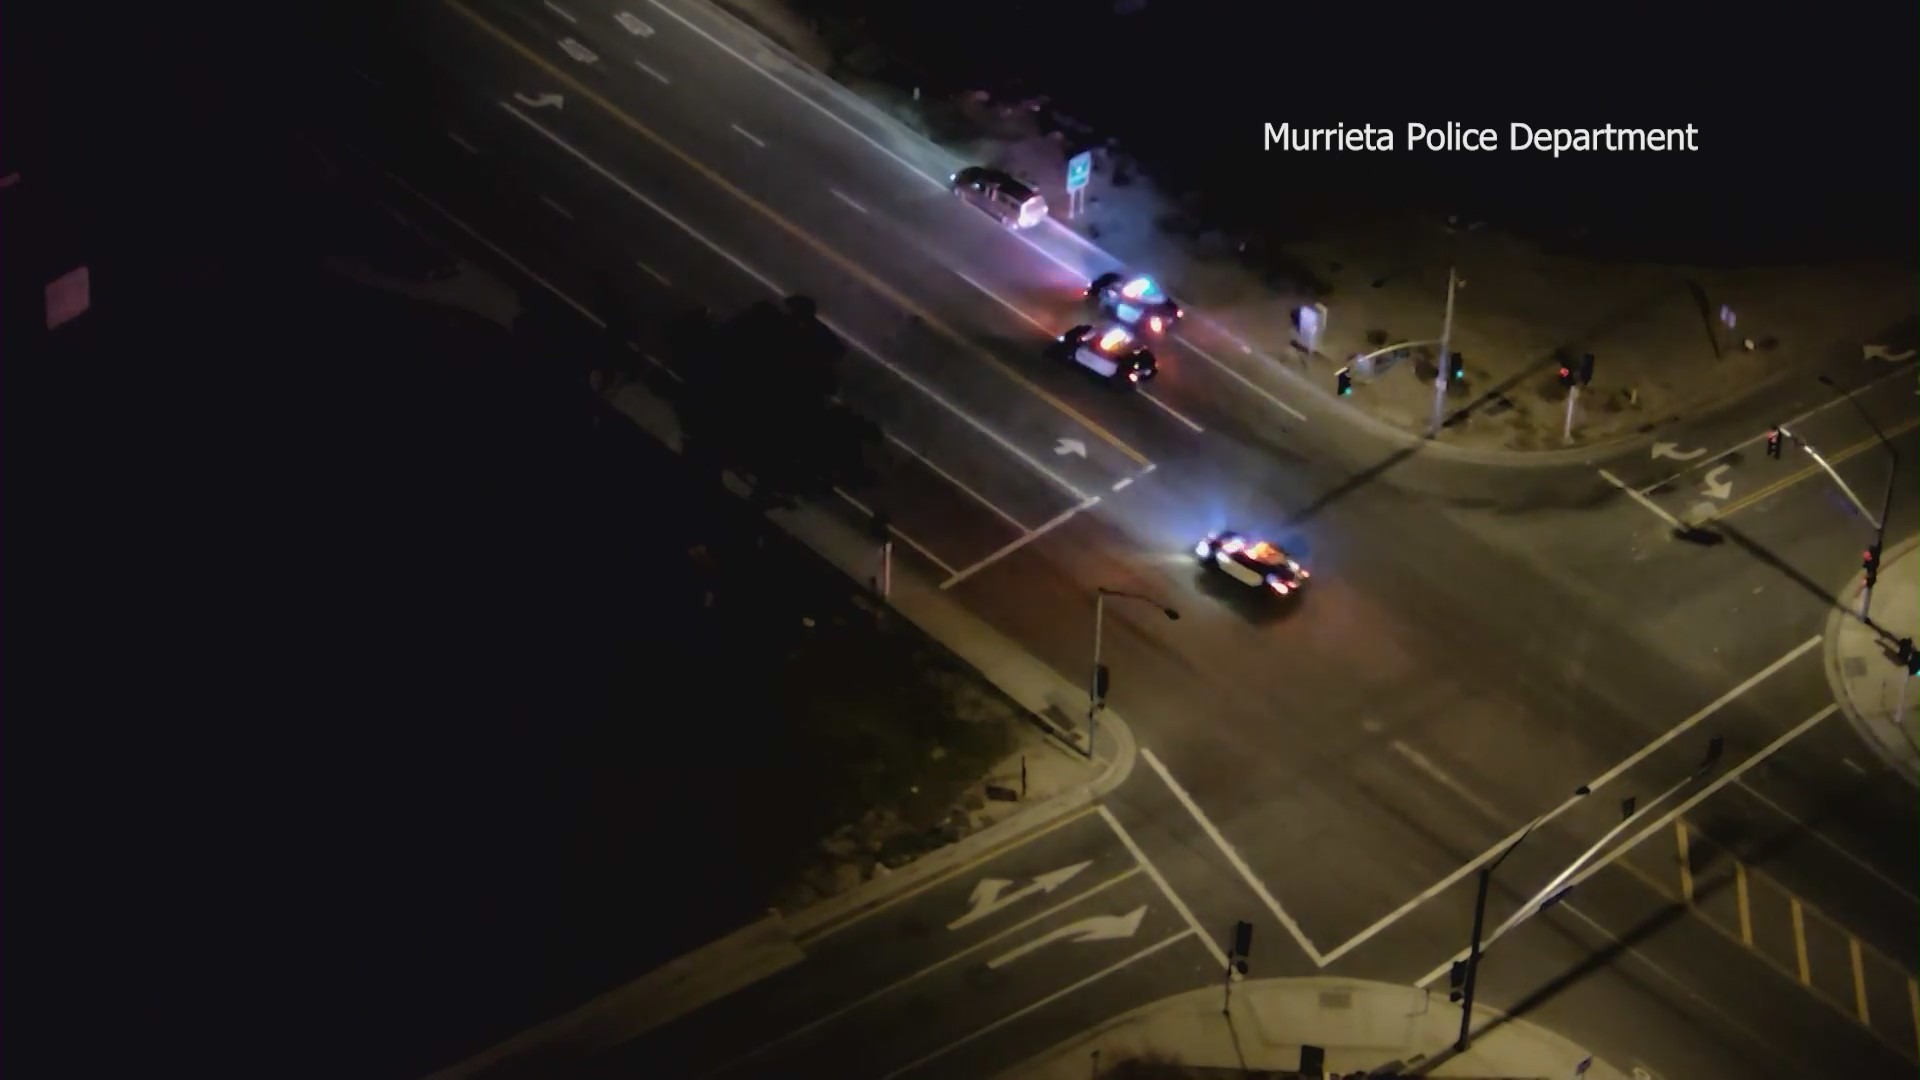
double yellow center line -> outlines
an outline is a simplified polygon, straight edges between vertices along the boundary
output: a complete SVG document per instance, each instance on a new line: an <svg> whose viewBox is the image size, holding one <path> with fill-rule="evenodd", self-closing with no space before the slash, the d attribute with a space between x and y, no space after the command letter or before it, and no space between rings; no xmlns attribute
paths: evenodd
<svg viewBox="0 0 1920 1080"><path fill-rule="evenodd" d="M952 342L984 359L1003 375L1142 467L1151 464L1147 458L1115 435L976 344L876 276L737 187L698 160L641 123L627 113L458 0L443 0L444 4L566 87L571 93L591 102L636 134L650 142L836 266Z"/></svg>
<svg viewBox="0 0 1920 1080"><path fill-rule="evenodd" d="M1703 522L1722 519L1773 497L1786 489L1824 471L1814 463L1719 508L1710 518ZM1834 466L1880 445L1879 438L1873 438L1854 444L1826 457L1829 464ZM1885 432L1886 438L1891 439L1920 427L1920 418L1915 418Z"/></svg>

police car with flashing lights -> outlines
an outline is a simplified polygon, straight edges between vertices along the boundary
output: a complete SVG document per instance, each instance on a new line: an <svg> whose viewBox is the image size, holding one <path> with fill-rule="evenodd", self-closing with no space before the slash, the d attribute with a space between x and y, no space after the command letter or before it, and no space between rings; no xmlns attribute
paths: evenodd
<svg viewBox="0 0 1920 1080"><path fill-rule="evenodd" d="M1053 358L1078 364L1113 384L1131 389L1152 378L1157 373L1157 363L1151 351L1140 344L1137 335L1126 327L1113 324L1100 327L1084 324L1073 327L1050 344L1047 351Z"/></svg>
<svg viewBox="0 0 1920 1080"><path fill-rule="evenodd" d="M1228 531L1210 534L1195 546L1194 552L1201 564L1251 588L1266 589L1280 596L1297 595L1303 590L1311 575L1297 560L1271 542Z"/></svg>
<svg viewBox="0 0 1920 1080"><path fill-rule="evenodd" d="M1090 304L1125 324L1144 328L1152 334L1165 334L1184 314L1183 308L1152 278L1145 275L1129 275L1111 271L1094 279L1084 292Z"/></svg>

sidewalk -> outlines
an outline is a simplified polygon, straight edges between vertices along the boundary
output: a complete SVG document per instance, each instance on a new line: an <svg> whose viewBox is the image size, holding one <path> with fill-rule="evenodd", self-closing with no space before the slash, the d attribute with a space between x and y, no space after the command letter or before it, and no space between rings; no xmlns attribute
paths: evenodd
<svg viewBox="0 0 1920 1080"><path fill-rule="evenodd" d="M928 880L1085 807L1125 781L1135 761L1136 745L1122 717L1104 710L1089 753L1084 721L1086 691L971 614L903 561L895 562L888 607L1012 700L1032 721L1020 727L1010 756L999 762L952 813L943 833L958 839L905 861L871 858L872 828L863 820L819 841L831 865L834 886L780 899L765 917L434 1074L438 1078L517 1075L530 1068L537 1074L546 1055L588 1054L631 1041L664 1024L805 960L806 941ZM338 256L324 259L326 270L352 281L419 301L459 309L511 329L525 313L536 283L501 280L502 268L455 259L417 274L364 258ZM874 542L837 506L773 512L768 519L856 582L868 582L874 570ZM611 404L646 435L677 454L682 446L675 410L639 382L628 382L611 395ZM842 873L853 864L871 864L871 878Z"/></svg>
<svg viewBox="0 0 1920 1080"><path fill-rule="evenodd" d="M1911 538L1883 552L1881 572L1873 594L1872 618L1879 631L1858 620L1864 576L1857 576L1838 599L1840 607L1829 618L1825 638L1826 669L1838 703L1859 734L1901 776L1920 787L1920 678L1910 677L1894 657L1895 642L1908 636L1920 641L1920 538Z"/></svg>
<svg viewBox="0 0 1920 1080"><path fill-rule="evenodd" d="M1860 347L1911 319L1914 274L1870 266L1723 270L1579 259L1548 248L1578 245L1579 234L1552 245L1503 234L1501 221L1398 220L1287 242L1224 230L1207 221L1202 193L1158 191L1141 162L1097 148L1084 216L1070 224L1061 218L1065 158L1070 150L1103 144L1101 134L1055 109L1046 97L1001 98L983 89L949 101L924 98L860 73L886 68L855 28L797 16L779 0L715 0L717 7L833 78L868 106L962 161L994 164L1033 180L1056 210L1053 224L1168 282L1172 291L1308 389L1333 397L1336 369L1355 365L1355 391L1342 403L1384 436L1423 438L1430 422L1437 351L1451 265L1467 283L1458 294L1450 350L1465 359L1465 377L1447 396L1448 425L1432 447L1474 460L1510 463L1590 456L1594 446L1650 439L1663 425L1702 418L1781 381L1860 356ZM1595 354L1595 380L1577 398L1571 442L1563 438L1569 393L1557 381L1561 358ZM1328 326L1311 355L1294 348L1293 311L1304 302L1325 304ZM1355 358L1385 351L1364 375ZM1734 311L1735 328L1719 327L1722 306ZM916 67L905 57L894 70Z"/></svg>
<svg viewBox="0 0 1920 1080"><path fill-rule="evenodd" d="M896 563L889 606L1029 711L1046 738L1022 740L1025 752L984 779L1014 797L998 804L965 807L979 829L894 870L877 866L873 878L794 911L770 910L765 918L436 1073L429 1080L537 1074L548 1055L585 1056L627 1043L661 1026L805 960L806 941L955 866L962 865L1089 804L1120 785L1131 772L1137 750L1130 731L1119 715L1103 711L1089 761L1086 734L1073 719L1083 707L1084 692L950 599L933 584ZM862 532L817 507L770 513L769 517L785 531L858 581L872 572L873 544ZM671 451L680 452L682 438L672 406L631 383L616 394L615 406ZM847 837L822 838L828 850Z"/></svg>
<svg viewBox="0 0 1920 1080"><path fill-rule="evenodd" d="M1084 1080L1109 1074L1176 1077L1210 1068L1223 1077L1262 1071L1290 1075L1300 1068L1302 1043L1323 1049L1325 1075L1402 1075L1496 1080L1628 1080L1626 1072L1595 1059L1578 1073L1591 1054L1564 1038L1525 1020L1507 1020L1492 1010L1475 1008L1475 1039L1465 1054L1453 1055L1460 1013L1443 994L1379 982L1325 977L1244 980L1233 987L1231 1018L1223 1014L1223 989L1215 987L1166 998L1110 1021L1001 1074L1000 1080ZM1185 1074L1174 1069L1122 1072L1120 1066L1131 1061L1175 1063L1197 1071Z"/></svg>

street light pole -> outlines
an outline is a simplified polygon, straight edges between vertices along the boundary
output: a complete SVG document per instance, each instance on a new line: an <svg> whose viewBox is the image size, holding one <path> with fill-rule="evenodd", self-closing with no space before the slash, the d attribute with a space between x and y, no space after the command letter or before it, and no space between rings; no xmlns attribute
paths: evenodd
<svg viewBox="0 0 1920 1080"><path fill-rule="evenodd" d="M1843 393L1828 375L1820 375L1817 380L1850 404L1872 431L1889 454L1889 469L1880 516L1876 522L1868 515L1875 528L1875 551L1884 551L1884 539L1900 467L1900 455L1897 447L1892 443L1859 401L1853 396ZM1872 625L1871 612L1874 583L1868 580L1863 590L1862 605L1859 617L1864 624ZM1821 463L1832 476L1834 472L1822 459ZM1858 498L1853 498L1855 505L1859 506Z"/></svg>
<svg viewBox="0 0 1920 1080"><path fill-rule="evenodd" d="M1462 284L1459 280L1454 267L1449 266L1447 296L1439 346L1438 369L1434 382L1435 396L1429 434L1429 438L1437 438L1444 420L1446 392L1448 388L1450 335L1457 287Z"/></svg>
<svg viewBox="0 0 1920 1080"><path fill-rule="evenodd" d="M1104 601L1109 597L1139 601L1157 607L1169 621L1177 621L1180 617L1178 611L1147 596L1101 587L1096 589L1096 603L1093 645L1093 661L1090 676L1086 756L1091 760L1093 756L1098 713L1104 704L1105 670L1102 664Z"/></svg>
<svg viewBox="0 0 1920 1080"><path fill-rule="evenodd" d="M1486 905L1493 873L1549 815L1541 815L1533 820L1493 862L1481 869L1478 875L1477 890L1470 944L1462 986L1462 1015L1460 1031L1455 1046L1456 1051L1464 1053L1470 1044L1470 1029L1475 990L1477 982L1477 969L1483 948L1482 937ZM1576 799L1590 794L1591 789L1585 784L1574 792Z"/></svg>

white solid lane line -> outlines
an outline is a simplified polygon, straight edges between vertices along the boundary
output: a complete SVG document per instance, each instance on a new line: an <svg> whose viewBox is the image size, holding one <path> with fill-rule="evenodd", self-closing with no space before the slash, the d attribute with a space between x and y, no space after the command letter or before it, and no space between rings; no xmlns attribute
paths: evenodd
<svg viewBox="0 0 1920 1080"><path fill-rule="evenodd" d="M853 199L837 189L829 187L829 190L832 195L853 209L863 214L868 213L867 209L859 203Z"/></svg>
<svg viewBox="0 0 1920 1080"><path fill-rule="evenodd" d="M667 7L661 0L648 0L658 9L713 45L771 82L784 92L833 122L909 172L943 190L947 188L947 181L924 172L834 112L799 91L701 28ZM1298 421L1306 423L1307 417L1266 390L1182 338L1181 343L1223 372ZM1083 275L1085 268L1064 261L1030 238L1016 234L1015 238L1056 265L1076 275ZM1111 255L1063 225L1049 219L1049 223L1090 250L1109 259ZM1016 308L1011 308L1032 324L1041 325ZM986 292L985 288L961 274L965 280ZM1044 332L1055 333L1042 326ZM1242 343L1243 350L1251 351Z"/></svg>
<svg viewBox="0 0 1920 1080"><path fill-rule="evenodd" d="M719 1076L782 1045L786 1044L971 955L978 953L1068 908L1083 902L1143 872L1142 867L1137 866L1109 878L1072 897L1057 903L973 945L945 957L855 1001L779 1036L705 1074L708 1078Z"/></svg>
<svg viewBox="0 0 1920 1080"><path fill-rule="evenodd" d="M1205 433L1203 427L1144 389L1139 389L1140 395L1154 405L1163 410L1196 433Z"/></svg>
<svg viewBox="0 0 1920 1080"><path fill-rule="evenodd" d="M1254 892L1317 967L1325 967L1325 961L1295 921L1281 906L1214 824L1209 820L1187 792L1174 779L1169 771L1149 749L1141 746L1139 754L1153 769Z"/></svg>
<svg viewBox="0 0 1920 1080"><path fill-rule="evenodd" d="M431 209L530 280L535 282L597 327L605 329L606 323L590 310L499 246L447 209L397 175L377 164L373 164L388 180Z"/></svg>
<svg viewBox="0 0 1920 1080"><path fill-rule="evenodd" d="M644 262L636 260L635 265L664 286L671 288L673 284L671 280Z"/></svg>
<svg viewBox="0 0 1920 1080"><path fill-rule="evenodd" d="M895 1080L989 1033L1089 986L1194 934L1194 930L1186 929L1143 949L1075 983L994 1021L885 1075L881 1080Z"/></svg>
<svg viewBox="0 0 1920 1080"><path fill-rule="evenodd" d="M1011 302L997 294L990 288L957 269L952 269L955 275L978 291L984 294L1010 312L1050 338L1058 335L1061 331L1055 328L1050 328Z"/></svg>
<svg viewBox="0 0 1920 1080"><path fill-rule="evenodd" d="M889 523L888 532L902 541L945 573L952 574L953 569L925 546ZM841 498L859 512L870 519L876 516L874 511L837 486L832 489Z"/></svg>
<svg viewBox="0 0 1920 1080"><path fill-rule="evenodd" d="M1015 551L1040 538L1080 513L1100 503L1100 496L1090 496L1080 504L1061 513L1051 520L1019 537L980 561L951 576L939 586L941 590L948 590L1010 555Z"/></svg>
<svg viewBox="0 0 1920 1080"><path fill-rule="evenodd" d="M558 202L550 197L543 195L539 199L560 216L569 220L573 220L573 214Z"/></svg>
<svg viewBox="0 0 1920 1080"><path fill-rule="evenodd" d="M732 130L757 146L762 149L766 148L766 143L736 123L730 125Z"/></svg>
<svg viewBox="0 0 1920 1080"><path fill-rule="evenodd" d="M1909 889L1823 833L1750 785L1743 778L1736 786L1769 809L1797 826L1801 834L1811 837L1900 895L1910 903L1920 903L1920 899ZM1843 757L1841 761L1857 772L1865 774L1858 765Z"/></svg>
<svg viewBox="0 0 1920 1080"><path fill-rule="evenodd" d="M563 19L570 24L577 24L578 20L576 17L550 0L543 0L543 6Z"/></svg>
<svg viewBox="0 0 1920 1080"><path fill-rule="evenodd" d="M1603 467L1597 470L1602 478L1661 520L1678 533L1690 533L1689 527L1651 501L1646 494L1629 486Z"/></svg>
<svg viewBox="0 0 1920 1080"><path fill-rule="evenodd" d="M1410 745L1399 739L1395 739L1388 743L1389 748L1489 820L1496 823L1506 817L1498 808Z"/></svg>
<svg viewBox="0 0 1920 1080"><path fill-rule="evenodd" d="M1716 779L1677 807L1648 824L1632 837L1615 847L1604 857L1582 869L1565 883L1562 894L1573 889L1606 868L1653 835L1671 828L1672 822L1729 784L1736 782L1747 772L1770 758L1781 749L1838 711L1838 706L1830 704L1777 738L1731 770ZM1468 952L1462 950L1414 984L1422 989L1449 972L1453 963L1464 960ZM1522 917L1515 927L1544 908L1515 913Z"/></svg>
<svg viewBox="0 0 1920 1080"><path fill-rule="evenodd" d="M962 280L997 303L1005 309L1043 333L1053 337L1058 332L1049 328L1039 320L977 280L954 268L953 273ZM1150 402L1196 433L1205 433L1203 427L1147 391L1143 389L1139 392Z"/></svg>
<svg viewBox="0 0 1920 1080"><path fill-rule="evenodd" d="M1306 416L1248 378L1194 344L1183 335L1176 335L1176 339L1184 347L1208 362L1220 371L1282 411L1299 421L1307 422Z"/></svg>
<svg viewBox="0 0 1920 1080"><path fill-rule="evenodd" d="M638 190L600 163L508 102L499 101L502 109L711 251L778 296L788 296L789 292L744 261ZM1089 497L1058 473L973 416L946 397L863 343L844 328L823 317L820 321L853 348L932 401L1031 469L1080 500Z"/></svg>
<svg viewBox="0 0 1920 1080"><path fill-rule="evenodd" d="M664 85L670 85L671 81L666 75L636 59L633 62L638 69L654 78Z"/></svg>
<svg viewBox="0 0 1920 1080"><path fill-rule="evenodd" d="M712 45L770 81L783 91L832 121L911 173L945 191L946 181L927 174L830 110L800 92L731 47L657 0L648 0L654 7Z"/></svg>
<svg viewBox="0 0 1920 1080"><path fill-rule="evenodd" d="M1203 930L1191 911L1140 847L1107 806L1100 804L1096 810L1116 836L1129 851L1140 868L1148 874L1209 953L1217 967L1224 972L1228 959L1224 952Z"/></svg>
<svg viewBox="0 0 1920 1080"><path fill-rule="evenodd" d="M1022 522L977 491L945 470L926 456L892 434L886 434L885 438L948 483L970 497L1023 534L1030 531Z"/></svg>
<svg viewBox="0 0 1920 1080"><path fill-rule="evenodd" d="M473 144L452 130L445 132L450 140L471 154L477 155L479 151Z"/></svg>
<svg viewBox="0 0 1920 1080"><path fill-rule="evenodd" d="M1329 964L1374 937L1426 902L1497 857L1529 830L1550 822L1584 799L1586 795L1573 795L1541 817L1502 838L1474 859L1464 864L1393 911L1326 954L1325 962ZM1594 793L1669 743L1692 729L1817 646L1823 638L1816 635L1769 665L1585 785L1588 795Z"/></svg>

